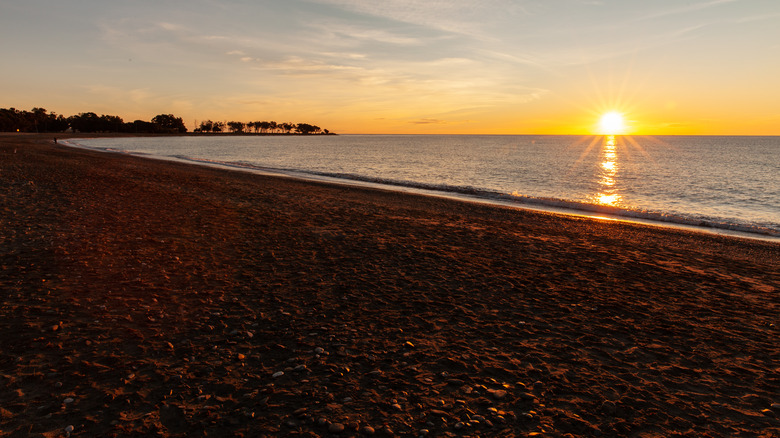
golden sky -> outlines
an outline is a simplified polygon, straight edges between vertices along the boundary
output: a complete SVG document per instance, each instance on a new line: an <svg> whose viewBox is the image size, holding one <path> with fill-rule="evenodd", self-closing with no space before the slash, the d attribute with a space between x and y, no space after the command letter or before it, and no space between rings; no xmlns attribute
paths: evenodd
<svg viewBox="0 0 780 438"><path fill-rule="evenodd" d="M331 0L239 1L188 0L115 2L99 1L10 0L0 3L0 44L4 58L0 84L0 108L28 109L39 106L66 116L88 111L120 116L127 122L169 112L181 117L191 130L202 120L306 122L340 133L553 134L598 134L598 120L607 111L621 112L629 134L689 134L780 135L780 8L775 0L705 0L686 2L675 0L426 0Z"/></svg>

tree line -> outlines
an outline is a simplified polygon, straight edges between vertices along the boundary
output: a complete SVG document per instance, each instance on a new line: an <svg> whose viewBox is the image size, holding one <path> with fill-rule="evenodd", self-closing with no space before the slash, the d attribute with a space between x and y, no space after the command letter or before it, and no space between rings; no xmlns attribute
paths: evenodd
<svg viewBox="0 0 780 438"><path fill-rule="evenodd" d="M318 126L305 123L278 123L274 121L266 121L242 122L232 121L226 122L206 120L200 123L199 127L194 130L195 132L208 133L218 133L225 132L226 129L234 133L246 133L250 132L267 134L268 133L280 133L288 134L295 133L308 135L309 134L330 134L329 129L323 129Z"/></svg>
<svg viewBox="0 0 780 438"><path fill-rule="evenodd" d="M166 133L171 134L188 132L182 119L171 114L161 114L154 117L150 121L136 120L132 122L124 122L121 117L112 115L98 115L93 112L80 113L69 117L50 112L43 108L34 108L30 111L0 108L0 131L7 132L64 132L68 131L88 133L105 132L132 133Z"/></svg>
<svg viewBox="0 0 780 438"><path fill-rule="evenodd" d="M177 134L186 133L187 129L182 119L171 114L161 114L154 117L149 121L137 120L125 123L121 117L112 115L98 115L92 111L67 117L36 107L30 111L0 108L0 131L5 132L71 132L94 133L99 132ZM230 132L239 134L251 132L258 133L266 133L331 134L328 130L324 130L317 126L305 123L248 122L250 123L232 121L228 122L215 122L208 120L201 123L194 131L198 133L213 133Z"/></svg>

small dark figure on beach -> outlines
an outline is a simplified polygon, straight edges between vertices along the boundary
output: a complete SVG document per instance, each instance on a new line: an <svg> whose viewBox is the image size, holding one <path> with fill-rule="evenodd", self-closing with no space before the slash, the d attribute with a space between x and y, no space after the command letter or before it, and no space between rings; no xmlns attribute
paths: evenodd
<svg viewBox="0 0 780 438"><path fill-rule="evenodd" d="M56 136L53 140L56 145L57 143L57 139Z"/></svg>

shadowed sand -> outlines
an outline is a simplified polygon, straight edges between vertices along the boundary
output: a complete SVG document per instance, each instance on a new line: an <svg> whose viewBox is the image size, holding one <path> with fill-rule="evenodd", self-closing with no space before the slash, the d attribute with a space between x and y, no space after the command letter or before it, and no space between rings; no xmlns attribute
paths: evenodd
<svg viewBox="0 0 780 438"><path fill-rule="evenodd" d="M0 137L0 435L35 436L72 436L195 436L332 435L527 436L780 436L779 244L510 209L382 191L307 182L62 147L51 144L51 136L5 135Z"/></svg>

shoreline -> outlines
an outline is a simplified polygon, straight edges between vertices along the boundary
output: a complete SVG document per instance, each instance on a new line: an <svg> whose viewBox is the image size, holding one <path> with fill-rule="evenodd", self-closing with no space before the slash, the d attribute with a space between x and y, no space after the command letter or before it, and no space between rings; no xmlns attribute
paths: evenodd
<svg viewBox="0 0 780 438"><path fill-rule="evenodd" d="M100 149L70 143L68 146L101 152L127 154L152 159L178 162L243 171L262 175L292 178L308 181L363 187L444 198L464 202L473 202L500 207L585 217L598 220L606 220L632 223L718 235L780 243L780 234L767 229L748 230L745 225L708 223L696 224L694 220L680 217L675 220L673 216L662 213L647 213L608 206L589 205L579 202L551 199L535 198L531 196L516 198L495 193L472 194L413 185L394 184L390 182L374 181L368 178L348 178L329 175L258 167L254 166L186 158L171 157ZM72 140L89 137L76 137Z"/></svg>
<svg viewBox="0 0 780 438"><path fill-rule="evenodd" d="M476 204L391 191L265 176L231 170L53 145L50 136L0 137L0 319L0 435L31 436L281 436L714 436L780 436L780 346L776 341L780 333L780 245L768 242Z"/></svg>

